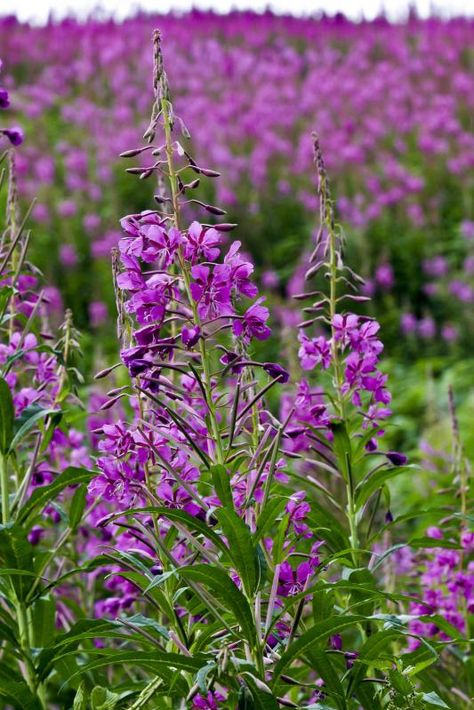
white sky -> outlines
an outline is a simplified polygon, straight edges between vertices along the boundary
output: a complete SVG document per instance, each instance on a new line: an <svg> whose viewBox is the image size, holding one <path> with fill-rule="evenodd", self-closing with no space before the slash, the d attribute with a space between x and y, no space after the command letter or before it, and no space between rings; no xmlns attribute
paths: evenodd
<svg viewBox="0 0 474 710"><path fill-rule="evenodd" d="M396 19L404 16L409 6L416 6L420 15L425 17L435 12L444 16L463 15L474 16L474 0L358 0L98 0L0 0L0 15L14 14L21 20L32 20L36 22L44 22L52 9L58 18L68 14L83 16L100 6L107 15L113 14L121 18L131 14L138 8L158 12L166 12L170 10L184 11L192 7L211 8L220 12L228 12L231 8L262 10L269 6L277 12L304 15L323 10L330 14L340 11L358 20L362 15L367 19L373 19L383 8L391 18Z"/></svg>

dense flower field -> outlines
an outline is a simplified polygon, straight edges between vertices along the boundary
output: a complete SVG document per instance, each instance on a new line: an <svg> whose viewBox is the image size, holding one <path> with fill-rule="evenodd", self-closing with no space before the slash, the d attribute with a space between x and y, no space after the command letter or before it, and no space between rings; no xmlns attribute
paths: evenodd
<svg viewBox="0 0 474 710"><path fill-rule="evenodd" d="M340 17L318 21L245 14L224 16L195 13L182 17L137 17L122 24L89 19L32 28L5 18L0 24L0 197L4 215L0 251L0 708L33 710L216 709L409 710L436 707L469 710L473 700L474 539L471 483L473 387L471 352L474 259L472 22L411 19L401 26L378 22L354 25Z"/></svg>
<svg viewBox="0 0 474 710"><path fill-rule="evenodd" d="M162 17L159 22L165 36L176 105L205 163L220 165L222 181L201 188L203 200L223 202L233 221L240 221L244 245L251 250L260 268L277 272L273 277L283 290L303 249L308 245L316 202L312 181L310 133L315 127L325 139L326 160L337 189L338 215L352 232L351 262L367 280L366 292L374 297L375 315L381 318L389 344L401 351L441 353L469 349L474 332L471 313L474 294L473 133L474 88L471 21L411 20L395 27L383 20L357 25L340 18L316 21L245 14L224 17L196 13L186 17ZM111 246L117 244L116 208L120 205L131 211L147 206L152 192L129 184L116 160L124 145L134 145L140 136L139 125L148 105L148 81L151 65L147 41L156 19L142 16L124 23L67 21L33 29L6 18L0 24L0 45L8 62L4 82L10 86L28 138L17 168L24 198L39 198L33 214L36 230L35 257L52 285L58 285L82 328L88 322L97 329L113 311L113 298L106 277Z"/></svg>

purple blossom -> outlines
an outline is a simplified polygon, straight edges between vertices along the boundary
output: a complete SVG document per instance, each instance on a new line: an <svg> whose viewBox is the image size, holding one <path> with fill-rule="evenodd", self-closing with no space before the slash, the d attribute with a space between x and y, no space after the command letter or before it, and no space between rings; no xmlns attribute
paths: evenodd
<svg viewBox="0 0 474 710"><path fill-rule="evenodd" d="M1 87L0 88L0 108L3 109L7 109L10 105L9 95L7 90Z"/></svg>
<svg viewBox="0 0 474 710"><path fill-rule="evenodd" d="M11 127L13 128L0 129L0 134L5 135L13 146L18 146L22 144L24 140L24 133L22 128L18 127Z"/></svg>
<svg viewBox="0 0 474 710"><path fill-rule="evenodd" d="M194 265L191 270L191 274L193 281L190 286L191 293L192 297L197 304L199 317L202 319L212 319L221 316L231 315L233 311L231 304L231 291L230 272L229 267L222 265L216 265L212 271L210 267L202 265Z"/></svg>
<svg viewBox="0 0 474 710"><path fill-rule="evenodd" d="M243 258L239 252L241 244L238 240L231 245L228 253L224 259L224 263L230 267L230 278L236 291L250 298L256 297L258 293L256 285L251 282L250 278L254 270L253 264Z"/></svg>
<svg viewBox="0 0 474 710"><path fill-rule="evenodd" d="M221 242L221 235L213 228L208 228L201 226L198 222L194 221L190 226L187 232L184 236L184 257L194 265L200 259L208 261L215 261L219 255L220 251L219 246Z"/></svg>
<svg viewBox="0 0 474 710"><path fill-rule="evenodd" d="M307 371L313 369L319 364L323 369L327 369L331 363L331 348L330 341L328 341L322 336L310 339L301 331L298 337L301 344L298 353L302 368Z"/></svg>
<svg viewBox="0 0 474 710"><path fill-rule="evenodd" d="M270 314L268 308L261 305L264 298L259 298L255 303L251 305L241 319L235 319L232 327L234 335L243 339L248 344L253 337L259 340L266 340L271 334L271 330L266 324Z"/></svg>

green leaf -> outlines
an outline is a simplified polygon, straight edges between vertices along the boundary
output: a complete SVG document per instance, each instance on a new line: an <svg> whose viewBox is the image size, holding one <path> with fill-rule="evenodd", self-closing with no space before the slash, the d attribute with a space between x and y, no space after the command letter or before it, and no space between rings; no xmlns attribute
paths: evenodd
<svg viewBox="0 0 474 710"><path fill-rule="evenodd" d="M409 540L408 546L416 548L434 548L461 549L461 545L457 543L447 540L439 540L434 538L428 537L414 537Z"/></svg>
<svg viewBox="0 0 474 710"><path fill-rule="evenodd" d="M314 648L307 652L312 667L324 681L325 692L334 699L338 706L342 710L346 710L346 703L344 697L344 689L337 673L326 650Z"/></svg>
<svg viewBox="0 0 474 710"><path fill-rule="evenodd" d="M334 603L334 591L331 589L325 589L322 582L318 582L313 593L313 618L315 622L323 621L333 615Z"/></svg>
<svg viewBox="0 0 474 710"><path fill-rule="evenodd" d="M248 683L251 694L251 699L248 695L245 699L246 703L241 706L253 710L279 710L280 706L274 695L258 687L252 677L249 677L249 674L246 674L247 683Z"/></svg>
<svg viewBox="0 0 474 710"><path fill-rule="evenodd" d="M434 648L421 637L421 645L415 651L403 655L403 661L405 668L404 674L411 677L416 675L426 668L430 666L438 660L438 655Z"/></svg>
<svg viewBox="0 0 474 710"><path fill-rule="evenodd" d="M229 551L227 547L220 536L215 533L206 523L182 510L169 509L165 507L149 506L147 507L127 510L116 514L107 519L111 522L124 516L128 517L146 514L153 514L165 517L172 521L176 521L184 524L187 528L203 535L216 545L226 556L229 556Z"/></svg>
<svg viewBox="0 0 474 710"><path fill-rule="evenodd" d="M328 636L333 635L349 627L353 627L365 621L365 617L361 616L337 616L317 623L311 628L301 635L282 655L276 664L274 671L274 682L275 684L279 677L294 659L305 655L307 651L313 649L316 644L321 641L326 640Z"/></svg>
<svg viewBox="0 0 474 710"><path fill-rule="evenodd" d="M37 672L39 678L45 678L51 670L51 664L64 657L70 656L72 652L81 642L96 638L115 638L125 640L132 638L132 637L120 631L117 624L108 620L94 619L82 619L74 624L69 631L54 638L49 646L42 649L38 656L37 663Z"/></svg>
<svg viewBox="0 0 474 710"><path fill-rule="evenodd" d="M422 694L423 701L428 704L434 706L443 708L447 708L449 710L449 706L442 700L436 692L432 691L432 692Z"/></svg>
<svg viewBox="0 0 474 710"><path fill-rule="evenodd" d="M98 686L93 688L90 699L91 705L91 710L114 710L122 695L109 691L108 689Z"/></svg>
<svg viewBox="0 0 474 710"><path fill-rule="evenodd" d="M84 681L82 681L78 688L75 696L72 710L87 710L87 700L88 694L86 690L86 686Z"/></svg>
<svg viewBox="0 0 474 710"><path fill-rule="evenodd" d="M37 599L31 606L31 612L32 622L31 626L34 640L34 646L37 648L42 648L48 645L54 637L56 632L55 625L56 606L53 598L50 594Z"/></svg>
<svg viewBox="0 0 474 710"><path fill-rule="evenodd" d="M255 535L255 541L260 540L270 529L284 509L287 502L286 498L269 498L263 510L261 511L257 521L257 529Z"/></svg>
<svg viewBox="0 0 474 710"><path fill-rule="evenodd" d="M27 538L26 531L22 529L19 525L11 524L7 526L0 526L0 566L31 572L33 565L33 548ZM18 597L19 601L24 601L31 586L31 581L25 577L12 573L11 577L13 586Z"/></svg>
<svg viewBox="0 0 474 710"><path fill-rule="evenodd" d="M252 595L257 588L260 581L260 566L250 530L246 524L233 510L220 509L215 513L224 534L227 539L229 550L229 554L235 566L237 572L248 595Z"/></svg>
<svg viewBox="0 0 474 710"><path fill-rule="evenodd" d="M288 527L289 521L289 516L287 513L282 519L279 524L276 532L273 538L273 544L272 555L273 561L275 565L283 561L283 549L286 537L286 532Z"/></svg>
<svg viewBox="0 0 474 710"><path fill-rule="evenodd" d="M11 680L4 677L0 677L0 700L3 700L2 707L11 706L18 710L42 710L39 701L34 696L24 681L20 680Z"/></svg>
<svg viewBox="0 0 474 710"><path fill-rule="evenodd" d="M330 426L331 431L333 434L333 445L332 447L338 464L338 468L343 477L346 482L350 480L351 472L350 468L352 456L352 451L351 442L347 432L346 425L343 420L334 420Z"/></svg>
<svg viewBox="0 0 474 710"><path fill-rule="evenodd" d="M234 506L229 474L225 466L218 464L211 466L210 471L214 487L218 497L224 507L234 511Z"/></svg>
<svg viewBox="0 0 474 710"><path fill-rule="evenodd" d="M80 523L84 512L86 503L87 487L85 483L79 485L73 496L69 510L69 526L73 532L76 530Z"/></svg>
<svg viewBox="0 0 474 710"><path fill-rule="evenodd" d="M163 670L166 674L171 668L188 672L195 673L208 662L208 657L203 656L189 657L182 654L161 652L155 649L151 652L135 651L123 651L111 650L104 653L103 651L93 651L89 649L88 655L100 653L100 657L81 667L74 675L82 674L108 666L118 665L131 664L136 668L142 668L156 672L159 676Z"/></svg>
<svg viewBox="0 0 474 710"><path fill-rule="evenodd" d="M210 588L220 599L224 601L225 605L231 612L240 626L244 635L251 645L254 646L256 642L256 637L251 610L246 598L226 573L220 569L212 565L199 564L191 566L179 568L178 572L184 579L199 583L206 587Z"/></svg>
<svg viewBox="0 0 474 710"><path fill-rule="evenodd" d="M39 421L50 415L53 415L57 414L57 410L40 408L36 405L26 408L22 413L21 417L14 422L15 433L10 445L10 450L14 451L21 441L26 435L35 425Z"/></svg>
<svg viewBox="0 0 474 710"><path fill-rule="evenodd" d="M5 455L9 452L10 447L13 436L14 422L15 413L11 391L6 381L0 377L0 454Z"/></svg>
<svg viewBox="0 0 474 710"><path fill-rule="evenodd" d="M216 661L211 661L198 671L196 675L196 682L199 687L201 693L208 693L207 682L207 678L209 674L217 668Z"/></svg>
<svg viewBox="0 0 474 710"><path fill-rule="evenodd" d="M312 506L312 511L307 517L307 521L313 531L319 539L324 539L331 551L336 552L350 548L349 540L346 532L340 523L334 515L316 501L314 499L311 504Z"/></svg>
<svg viewBox="0 0 474 710"><path fill-rule="evenodd" d="M391 659L393 655L390 649L391 642L400 638L400 631L392 629L389 629L380 631L369 637L361 649L359 655L350 672L350 678L348 694L349 695L356 691L365 676L367 668L371 661L383 659Z"/></svg>
<svg viewBox="0 0 474 710"><path fill-rule="evenodd" d="M20 523L24 523L33 514L41 512L45 506L63 490L69 486L87 483L97 474L82 468L67 467L63 472L59 474L51 484L44 486L35 489L30 497L25 503L18 513L17 519Z"/></svg>
<svg viewBox="0 0 474 710"><path fill-rule="evenodd" d="M368 478L357 485L355 491L355 503L357 510L361 509L373 494L389 480L407 472L409 470L417 469L419 467L410 465L408 466L403 466L393 467L386 469L381 469L368 476Z"/></svg>

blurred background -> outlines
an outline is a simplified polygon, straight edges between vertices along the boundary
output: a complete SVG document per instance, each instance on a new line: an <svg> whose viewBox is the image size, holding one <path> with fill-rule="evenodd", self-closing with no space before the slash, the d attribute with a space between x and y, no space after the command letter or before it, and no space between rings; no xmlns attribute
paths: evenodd
<svg viewBox="0 0 474 710"><path fill-rule="evenodd" d="M233 2L144 1L67 2L2 0L0 11L0 54L3 60L1 81L10 91L16 119L26 135L17 159L20 187L25 206L36 196L31 222L33 233L32 259L45 275L52 319L61 320L64 307L70 307L83 336L86 372L117 357L110 252L118 240L120 216L152 207L154 185L126 174L118 153L138 146L151 109L151 33L154 26L162 29L166 62L177 111L192 134L190 151L204 165L221 171L222 178L205 187L200 198L226 208L228 221L239 222L239 237L257 262L259 279L267 292L277 335L273 349L291 349L290 327L301 319L290 297L303 289L304 264L318 220L310 132L318 130L347 242L347 261L366 280L361 292L372 299L364 311L382 322L387 368L394 384L396 420L395 444L409 447L423 438L427 456L434 456L449 433L447 387L454 384L468 445L474 447L472 428L467 425L473 413L474 275L474 19L473 1L404 2L398 0Z"/></svg>

